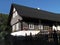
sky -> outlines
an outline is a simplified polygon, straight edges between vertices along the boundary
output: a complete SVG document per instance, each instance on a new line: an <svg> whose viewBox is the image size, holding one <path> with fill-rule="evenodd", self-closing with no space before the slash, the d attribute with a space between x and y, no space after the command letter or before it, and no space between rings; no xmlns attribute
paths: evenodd
<svg viewBox="0 0 60 45"><path fill-rule="evenodd" d="M44 10L55 13L59 13L60 15L60 0L0 0L0 13L2 13L9 14L12 2L13 3L14 3L26 6L34 8L41 8L39 9Z"/></svg>

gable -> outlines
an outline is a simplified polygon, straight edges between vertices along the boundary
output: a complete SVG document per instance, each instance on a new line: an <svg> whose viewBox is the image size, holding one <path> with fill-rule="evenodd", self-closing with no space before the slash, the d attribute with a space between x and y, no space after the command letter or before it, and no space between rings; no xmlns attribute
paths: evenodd
<svg viewBox="0 0 60 45"><path fill-rule="evenodd" d="M22 20L22 18L18 13L16 10L16 8L13 8L12 13L13 11L11 21L10 25L11 24L12 25L16 23L17 22L19 21L17 20Z"/></svg>
<svg viewBox="0 0 60 45"><path fill-rule="evenodd" d="M18 14L15 8L13 8L13 18L18 15Z"/></svg>

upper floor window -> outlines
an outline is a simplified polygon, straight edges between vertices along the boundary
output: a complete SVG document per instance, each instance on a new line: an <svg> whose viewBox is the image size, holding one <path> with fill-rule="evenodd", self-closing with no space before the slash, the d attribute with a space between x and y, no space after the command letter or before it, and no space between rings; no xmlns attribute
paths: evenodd
<svg viewBox="0 0 60 45"><path fill-rule="evenodd" d="M29 24L29 29L34 29L34 24Z"/></svg>

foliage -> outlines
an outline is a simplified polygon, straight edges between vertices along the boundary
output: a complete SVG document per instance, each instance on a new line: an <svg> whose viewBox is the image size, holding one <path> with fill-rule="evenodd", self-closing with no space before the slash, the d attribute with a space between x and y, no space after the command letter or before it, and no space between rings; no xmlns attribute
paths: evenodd
<svg viewBox="0 0 60 45"><path fill-rule="evenodd" d="M0 17L0 43L3 42L4 42L5 38L4 37L9 33L5 30L8 29L9 31L10 28L11 27L7 25L8 20L8 16L10 15L6 14L2 14L1 12Z"/></svg>
<svg viewBox="0 0 60 45"><path fill-rule="evenodd" d="M0 31L5 30L5 29L7 26L8 15L6 14L0 14Z"/></svg>
<svg viewBox="0 0 60 45"><path fill-rule="evenodd" d="M11 28L8 24L7 26L8 21L8 17L9 15L8 14L4 14L0 13L0 44L3 45L4 42L4 44L5 45L5 44L8 45L6 44L8 41L7 37L6 39L7 35L9 35L11 31Z"/></svg>

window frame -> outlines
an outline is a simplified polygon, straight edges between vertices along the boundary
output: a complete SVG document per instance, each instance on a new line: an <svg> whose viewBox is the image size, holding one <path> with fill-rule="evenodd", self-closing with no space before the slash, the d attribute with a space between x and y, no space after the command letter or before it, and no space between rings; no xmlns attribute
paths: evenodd
<svg viewBox="0 0 60 45"><path fill-rule="evenodd" d="M20 30L19 29L19 22L17 22L16 25L16 31Z"/></svg>
<svg viewBox="0 0 60 45"><path fill-rule="evenodd" d="M29 29L34 29L34 24L29 24Z"/></svg>
<svg viewBox="0 0 60 45"><path fill-rule="evenodd" d="M12 31L15 32L16 30L16 24L12 25Z"/></svg>
<svg viewBox="0 0 60 45"><path fill-rule="evenodd" d="M43 30L43 25L39 24L38 26L40 30Z"/></svg>

